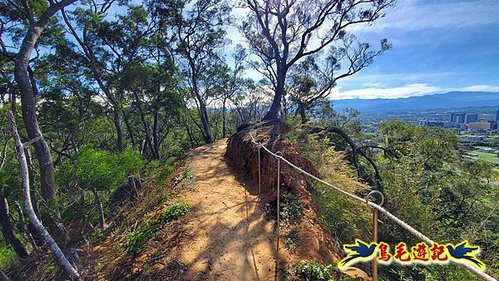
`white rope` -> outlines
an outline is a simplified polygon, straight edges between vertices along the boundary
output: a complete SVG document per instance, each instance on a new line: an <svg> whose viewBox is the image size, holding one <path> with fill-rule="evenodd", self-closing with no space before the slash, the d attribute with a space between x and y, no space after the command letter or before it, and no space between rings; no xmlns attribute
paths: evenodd
<svg viewBox="0 0 499 281"><path fill-rule="evenodd" d="M261 147L271 155L276 158L278 158L289 165L296 170L320 182L325 185L329 186L338 192L343 194L362 203L366 203L366 200L352 193L348 192L333 185L313 175L297 166L286 159L282 156L276 154L271 151L261 143L257 142L251 133L249 133L253 143ZM430 245L435 242L402 220L397 217L381 206L373 202L368 201L367 204L369 207L377 209L380 212L422 241L423 241ZM464 263L458 263L465 267L470 271L476 275L488 281L497 281L497 280L484 272L471 265Z"/></svg>

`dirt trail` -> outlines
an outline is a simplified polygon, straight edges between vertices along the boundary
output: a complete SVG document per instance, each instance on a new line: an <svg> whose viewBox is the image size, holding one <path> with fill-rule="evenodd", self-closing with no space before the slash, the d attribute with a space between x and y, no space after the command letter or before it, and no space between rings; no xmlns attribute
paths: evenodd
<svg viewBox="0 0 499 281"><path fill-rule="evenodd" d="M226 141L222 139L216 143L198 148L189 153L187 163L193 177L193 187L179 193L178 199L189 203L192 210L184 219L181 242L172 249L170 259L181 264L185 270L179 277L185 280L273 280L275 265L275 247L273 243L272 223L265 218L264 210L259 202L258 197L249 193L245 187L238 181L224 160Z"/></svg>

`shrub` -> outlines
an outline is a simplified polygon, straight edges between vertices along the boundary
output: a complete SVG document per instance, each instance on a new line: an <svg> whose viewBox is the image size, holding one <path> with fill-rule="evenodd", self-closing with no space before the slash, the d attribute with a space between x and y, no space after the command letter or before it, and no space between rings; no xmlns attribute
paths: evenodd
<svg viewBox="0 0 499 281"><path fill-rule="evenodd" d="M285 244L288 249L292 250L296 248L296 243L299 236L299 232L298 229L292 229L286 236L286 237L284 241Z"/></svg>
<svg viewBox="0 0 499 281"><path fill-rule="evenodd" d="M285 192L281 194L280 201L280 226L288 226L292 222L296 221L300 219L302 215L302 206L299 200L295 194L291 192ZM265 210L267 215L269 219L276 219L277 200L268 203Z"/></svg>
<svg viewBox="0 0 499 281"><path fill-rule="evenodd" d="M295 194L291 192L286 192L288 193L283 193L281 197L281 207L280 214L283 222L288 223L288 224L293 221L300 219L302 215L302 206L299 200Z"/></svg>
<svg viewBox="0 0 499 281"><path fill-rule="evenodd" d="M87 147L79 151L77 155L63 165L63 169L58 172L58 179L64 185L70 188L76 186L80 187L86 198L93 198L92 203L83 202L83 206L80 204L73 209L69 208L64 211L65 218L72 219L80 218L84 216L90 217L93 222L99 221L99 213L96 212L96 205L100 207L102 202L102 212L107 213L107 204L112 193L120 187L128 182L128 177L132 175L138 175L144 164L144 162L139 154L133 151L126 151L118 154L114 154L104 150Z"/></svg>
<svg viewBox="0 0 499 281"><path fill-rule="evenodd" d="M296 267L296 274L301 280L312 281L334 281L331 271L333 270L333 264L326 265L313 261L307 261L301 260Z"/></svg>
<svg viewBox="0 0 499 281"><path fill-rule="evenodd" d="M318 205L319 209L319 219L340 243L348 243L353 241L357 238L367 240L371 239L370 232L372 223L370 214L362 205L349 199L325 186L322 184L316 184L312 193L314 200Z"/></svg>
<svg viewBox="0 0 499 281"><path fill-rule="evenodd" d="M157 231L164 227L165 224L169 222L177 219L181 216L188 212L189 208L188 204L184 202L180 202L163 209L160 214L154 217L151 215L146 215L142 224L138 229L128 235L125 248L128 253L137 253L154 235Z"/></svg>
<svg viewBox="0 0 499 281"><path fill-rule="evenodd" d="M94 188L100 191L112 191L127 182L129 175L138 174L144 163L141 157L137 152L131 151L127 151L117 154L113 154L107 151L91 148L84 148L71 160L66 164L61 172L61 178L64 184L77 184L83 188Z"/></svg>
<svg viewBox="0 0 499 281"><path fill-rule="evenodd" d="M158 182L159 185L163 185L168 178L175 172L176 168L175 164L176 158L170 158L165 161L154 160L149 162L146 167L145 172L146 170L146 178Z"/></svg>

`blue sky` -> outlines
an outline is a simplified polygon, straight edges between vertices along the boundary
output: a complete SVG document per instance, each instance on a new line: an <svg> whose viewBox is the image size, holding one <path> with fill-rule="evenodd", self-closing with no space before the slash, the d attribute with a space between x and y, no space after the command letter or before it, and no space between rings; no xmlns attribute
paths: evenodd
<svg viewBox="0 0 499 281"><path fill-rule="evenodd" d="M499 92L499 0L449 0L445 1L399 0L396 6L387 10L386 16L371 26L356 27L353 31L362 39L371 41L387 38L393 44L393 48L375 60L373 64L358 74L340 82L330 98L336 99L355 98L397 98L458 90L469 91L492 91Z"/></svg>
<svg viewBox="0 0 499 281"><path fill-rule="evenodd" d="M386 37L392 44L393 48L376 59L372 65L353 76L340 81L331 94L331 99L366 98L394 98L414 96L452 91L488 91L499 92L499 0L398 0L396 5L386 11L386 16L369 26L359 26L350 30L360 38L374 43ZM233 44L245 42L235 25L227 28L229 38ZM235 6L233 12L236 18L241 18L249 11ZM113 7L112 12L123 12L119 8ZM255 71L248 71L248 76L255 76ZM140 4L140 0L131 0Z"/></svg>
<svg viewBox="0 0 499 281"><path fill-rule="evenodd" d="M396 5L386 10L386 16L368 26L358 26L350 30L362 40L378 45L380 39L387 38L392 44L393 48L375 59L374 63L354 76L341 80L331 94L331 99L366 98L397 98L455 91L486 91L499 92L499 0L398 0ZM244 41L235 27L228 27L228 35L233 44ZM236 18L242 18L247 11L236 7L233 11ZM248 75L254 78L259 75L254 71L248 71Z"/></svg>

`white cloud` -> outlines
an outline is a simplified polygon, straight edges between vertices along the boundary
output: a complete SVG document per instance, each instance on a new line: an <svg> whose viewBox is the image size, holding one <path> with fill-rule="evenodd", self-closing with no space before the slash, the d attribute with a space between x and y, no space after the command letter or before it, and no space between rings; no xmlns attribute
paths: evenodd
<svg viewBox="0 0 499 281"><path fill-rule="evenodd" d="M413 72L382 73L380 73L378 68L374 71L370 72L370 69L364 69L367 71L358 73L356 75L347 77L339 82L340 85L346 86L350 86L355 85L359 82L363 84L373 84L371 85L363 85L366 87L378 87L381 85L389 85L396 81L400 83L415 84L427 82L427 80L435 79L448 78L456 75L456 73L448 71L446 72L423 72L419 73Z"/></svg>
<svg viewBox="0 0 499 281"><path fill-rule="evenodd" d="M496 13L491 12L499 10L499 1L495 0L479 0L471 1L441 2L421 0L407 0L405 1L398 1L395 7L386 11L386 16L368 27L364 26L355 28L368 32L373 31L393 30L412 31L419 31L423 29L432 29L450 28L455 30L460 28L499 23L499 18Z"/></svg>
<svg viewBox="0 0 499 281"><path fill-rule="evenodd" d="M455 91L480 92L499 92L499 86L495 85L473 85L461 87L449 88L445 88L431 85L424 83L416 83L393 87L369 87L351 90L342 91L341 88L335 88L331 93L331 99L335 100L350 99L374 99L381 98L388 99L405 98L413 96L421 96L425 95Z"/></svg>
<svg viewBox="0 0 499 281"><path fill-rule="evenodd" d="M461 89L463 91L471 91L482 92L480 91L489 92L499 92L499 86L487 85L471 85L473 86L468 86Z"/></svg>
<svg viewBox="0 0 499 281"><path fill-rule="evenodd" d="M409 84L404 86L388 88L367 88L345 91L338 91L332 94L332 99L348 99L359 98L366 99L387 98L391 99L408 97L413 96L421 96L423 95L437 92L441 90L440 88L423 83L419 83L415 84Z"/></svg>

